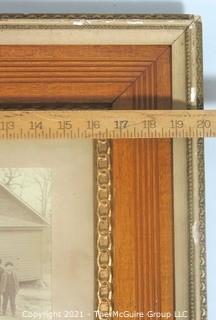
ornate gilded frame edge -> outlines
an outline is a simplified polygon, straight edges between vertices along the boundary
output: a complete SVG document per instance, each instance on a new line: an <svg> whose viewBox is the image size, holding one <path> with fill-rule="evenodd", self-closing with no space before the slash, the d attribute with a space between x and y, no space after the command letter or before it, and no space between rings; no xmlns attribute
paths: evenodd
<svg viewBox="0 0 216 320"><path fill-rule="evenodd" d="M54 27L50 24L46 25L36 24L32 25L28 24L29 20L43 19L48 21L62 19L67 19L98 20L102 19L109 20L109 24L102 24L93 26L89 23L78 25L62 26L62 28L75 28L80 29L85 28L89 29L93 28L115 28L119 29L124 28L136 28L157 29L161 27L169 29L180 29L185 34L186 62L186 103L188 108L203 108L203 102L202 57L202 27L200 18L192 15L145 15L139 14L135 15L125 14L120 15L76 14L0 14L0 28L3 29L32 29L51 29ZM204 171L204 144L203 139L189 139L187 142L187 176L188 198L189 240L189 297L190 320L207 320L206 259L205 232L205 204ZM97 196L97 215L98 219L97 226L97 274L98 278L97 289L97 309L103 311L112 311L112 241L111 211L112 198L110 154L111 152L109 141L101 141L97 142L96 146L97 180L96 192ZM147 25L141 24L126 26L111 24L114 19L123 20L127 19L151 21L158 20L163 21L167 19L174 21L170 24L159 23ZM26 18L26 23L22 26L15 24L13 26L6 24L11 19L18 21ZM176 19L186 21L191 20L193 22L180 25L175 24ZM60 29L62 25L58 24L53 28ZM3 20L5 23L1 24Z"/></svg>
<svg viewBox="0 0 216 320"><path fill-rule="evenodd" d="M190 274L189 286L190 304L190 319L195 320L199 319L203 320L207 320L207 295L206 272L206 234L205 211L205 191L204 162L204 139L200 138L196 139L187 139L187 163L188 185L188 205L190 241L189 250L190 266L189 270ZM193 28L188 28L185 33L186 41L186 73L187 95L187 105L188 109L203 109L203 76L202 29L202 24L200 18L194 22ZM195 98L193 96L193 91L196 91Z"/></svg>

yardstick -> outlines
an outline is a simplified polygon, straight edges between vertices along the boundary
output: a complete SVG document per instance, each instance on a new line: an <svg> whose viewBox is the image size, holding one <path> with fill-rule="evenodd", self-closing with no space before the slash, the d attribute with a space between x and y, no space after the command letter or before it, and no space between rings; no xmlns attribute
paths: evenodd
<svg viewBox="0 0 216 320"><path fill-rule="evenodd" d="M76 138L91 139L148 138L187 138L210 137L216 137L216 110L137 110L97 110L74 111L70 110L36 111L14 111L2 110L0 113L0 139L7 139L11 140L18 139L78 139Z"/></svg>

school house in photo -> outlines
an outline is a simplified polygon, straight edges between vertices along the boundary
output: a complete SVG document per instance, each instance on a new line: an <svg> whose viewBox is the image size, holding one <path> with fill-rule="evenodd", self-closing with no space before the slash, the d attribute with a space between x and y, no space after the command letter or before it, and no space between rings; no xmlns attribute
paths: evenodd
<svg viewBox="0 0 216 320"><path fill-rule="evenodd" d="M7 188L0 184L0 259L2 260L3 266L7 261L11 261L14 265L19 281L28 281L43 280L43 262L47 249L45 245L49 223L37 213L37 212L21 199Z"/></svg>

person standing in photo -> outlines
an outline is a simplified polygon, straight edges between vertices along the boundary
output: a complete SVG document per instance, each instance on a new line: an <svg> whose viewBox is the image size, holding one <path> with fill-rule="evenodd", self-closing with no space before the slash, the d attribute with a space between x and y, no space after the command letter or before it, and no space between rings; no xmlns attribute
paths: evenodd
<svg viewBox="0 0 216 320"><path fill-rule="evenodd" d="M14 271L14 266L12 262L7 262L5 265L5 270L3 274L2 274L0 290L3 296L3 300L2 309L3 315L7 315L6 314L8 303L9 300L10 302L10 307L12 315L15 316L16 314L16 296L19 289L19 285L17 277L15 272Z"/></svg>
<svg viewBox="0 0 216 320"><path fill-rule="evenodd" d="M0 288L1 290L1 286L2 276L4 272L4 268L2 266L2 261L0 258ZM2 299L2 294L0 290L0 311L1 313Z"/></svg>

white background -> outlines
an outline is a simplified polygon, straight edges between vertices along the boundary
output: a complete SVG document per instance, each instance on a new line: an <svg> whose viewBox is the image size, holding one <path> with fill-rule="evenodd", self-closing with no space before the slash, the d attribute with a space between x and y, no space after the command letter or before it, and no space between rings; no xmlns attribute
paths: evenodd
<svg viewBox="0 0 216 320"><path fill-rule="evenodd" d="M59 0L54 1L48 0L23 1L17 0L0 0L0 12L15 13L13 12L28 13L34 12L43 13L67 13L71 12L82 13L170 13L191 13L201 15L203 20L204 30L204 69L205 91L205 109L216 108L216 65L215 61L216 53L216 0L208 0L160 1L155 1L133 0L127 1L123 0L97 1L80 1L67 0L69 1ZM216 306L216 256L215 252L216 248L216 190L215 186L216 180L216 139L210 139L205 140L206 185L207 229L207 244L208 266L208 304L209 320L215 320Z"/></svg>

